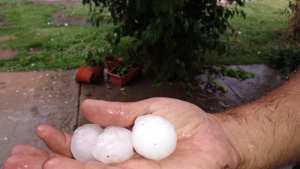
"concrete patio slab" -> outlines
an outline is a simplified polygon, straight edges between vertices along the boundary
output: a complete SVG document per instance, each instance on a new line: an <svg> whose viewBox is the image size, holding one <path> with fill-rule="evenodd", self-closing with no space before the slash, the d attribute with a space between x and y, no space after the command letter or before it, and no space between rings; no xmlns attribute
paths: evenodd
<svg viewBox="0 0 300 169"><path fill-rule="evenodd" d="M36 146L44 147L43 143L38 138L35 134L35 130L38 125L42 123L47 123L52 124L65 131L70 132L76 124L76 121L78 109L78 92L79 86L74 80L74 71L60 72L54 72L39 72L17 73L0 73L0 151L0 166L7 157L10 150L15 144L32 144Z"/></svg>

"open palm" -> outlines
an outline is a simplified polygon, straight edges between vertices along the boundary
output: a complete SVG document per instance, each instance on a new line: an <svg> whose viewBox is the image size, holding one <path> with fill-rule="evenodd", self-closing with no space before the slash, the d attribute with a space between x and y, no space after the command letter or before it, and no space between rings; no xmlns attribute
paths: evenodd
<svg viewBox="0 0 300 169"><path fill-rule="evenodd" d="M233 169L238 168L241 160L237 150L232 145L224 131L217 121L214 115L207 114L198 107L190 103L174 99L164 98L153 98L141 101L128 103L89 100L85 101L82 105L82 111L87 119L102 126L112 126L130 127L138 116L149 113L165 117L175 125L178 137L178 142L176 150L170 157L161 161L155 161L147 160L137 155L129 161L122 163L110 166L94 161L84 163L71 159L70 146L70 136L47 125L43 125L38 128L38 134L55 154L50 154L44 151L28 145L24 145L16 146L12 151L12 156L4 163L4 169L30 168L31 169Z"/></svg>

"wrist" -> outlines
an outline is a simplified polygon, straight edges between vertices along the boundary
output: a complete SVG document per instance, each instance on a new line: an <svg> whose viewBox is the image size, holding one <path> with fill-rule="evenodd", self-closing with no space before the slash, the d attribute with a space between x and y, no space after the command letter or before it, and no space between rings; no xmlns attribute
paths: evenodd
<svg viewBox="0 0 300 169"><path fill-rule="evenodd" d="M249 140L249 139L239 120L238 114L224 113L220 113L215 115L216 118L220 125L223 129L226 135L233 146L236 150L240 159L238 167L238 169L249 169L256 168L258 167L253 165L256 163L253 163L254 155L254 147Z"/></svg>

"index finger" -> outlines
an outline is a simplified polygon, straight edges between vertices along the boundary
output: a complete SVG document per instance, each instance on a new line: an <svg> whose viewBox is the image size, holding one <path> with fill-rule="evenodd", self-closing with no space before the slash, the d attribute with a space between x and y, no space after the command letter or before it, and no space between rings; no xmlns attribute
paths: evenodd
<svg viewBox="0 0 300 169"><path fill-rule="evenodd" d="M138 116L151 113L151 105L157 100L155 99L146 99L148 100L144 100L136 102L111 102L100 100L86 100L82 103L81 107L81 111L86 118L90 121L105 127L113 125L116 126L125 127L129 127L133 125L134 121Z"/></svg>

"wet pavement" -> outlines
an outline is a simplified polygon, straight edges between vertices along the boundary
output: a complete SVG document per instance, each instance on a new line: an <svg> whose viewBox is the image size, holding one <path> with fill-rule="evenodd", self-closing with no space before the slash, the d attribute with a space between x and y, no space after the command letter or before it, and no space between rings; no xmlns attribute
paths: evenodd
<svg viewBox="0 0 300 169"><path fill-rule="evenodd" d="M76 120L78 111L78 91L79 85L74 82L74 71L69 71L65 72L39 72L17 73L0 73L0 151L0 166L4 159L6 159L10 149L17 144L32 144L39 147L45 147L35 134L35 130L38 125L44 123L52 124L65 131L70 132L76 124Z"/></svg>
<svg viewBox="0 0 300 169"><path fill-rule="evenodd" d="M234 65L226 67L235 70L241 70L249 73L253 73L255 77L244 80L240 80L235 78L224 76L213 79L215 83L216 83L227 91L225 93L215 92L211 96L227 108L240 105L254 100L266 94L281 85L284 81L279 73L270 67L266 65ZM199 83L200 88L197 93L203 92L203 87L202 87L204 79L207 79L208 74L203 74L196 78Z"/></svg>

